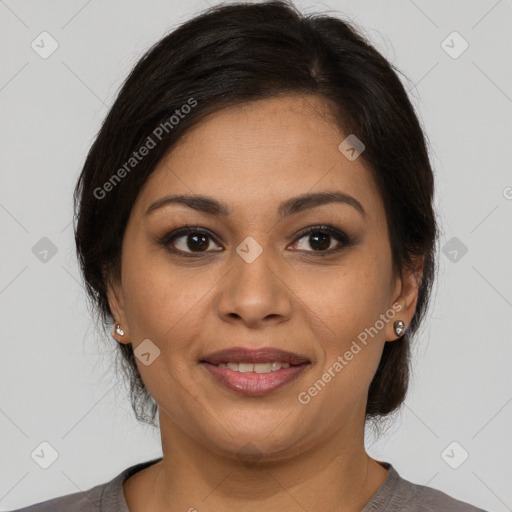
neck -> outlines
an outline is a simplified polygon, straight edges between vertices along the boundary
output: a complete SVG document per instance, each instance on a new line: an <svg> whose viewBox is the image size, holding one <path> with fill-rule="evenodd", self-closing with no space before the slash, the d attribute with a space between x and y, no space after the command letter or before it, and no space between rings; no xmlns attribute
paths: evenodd
<svg viewBox="0 0 512 512"><path fill-rule="evenodd" d="M306 448L303 444L298 452L292 454L292 449L283 450L284 455L275 454L269 456L259 453L251 460L249 456L232 457L228 454L214 453L178 427L165 414L159 413L164 457L161 461L134 475L130 486L125 486L125 495L131 511L136 512L144 510L160 511L197 510L203 512L236 510L243 512L294 510L336 510L342 512L358 512L367 504L387 477L387 470L367 455L364 446L364 432L351 432L345 428L321 442L312 442Z"/></svg>

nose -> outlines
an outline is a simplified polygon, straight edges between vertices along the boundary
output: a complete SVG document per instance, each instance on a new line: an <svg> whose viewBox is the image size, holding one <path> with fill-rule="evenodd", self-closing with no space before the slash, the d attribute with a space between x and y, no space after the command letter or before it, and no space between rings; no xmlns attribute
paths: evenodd
<svg viewBox="0 0 512 512"><path fill-rule="evenodd" d="M250 328L261 328L271 325L276 325L289 320L291 314L293 293L286 282L286 262L277 263L272 257L270 250L264 250L255 260L250 262L246 260L237 253L233 254L232 268L221 282L216 303L219 316L223 321L235 324L244 324Z"/></svg>

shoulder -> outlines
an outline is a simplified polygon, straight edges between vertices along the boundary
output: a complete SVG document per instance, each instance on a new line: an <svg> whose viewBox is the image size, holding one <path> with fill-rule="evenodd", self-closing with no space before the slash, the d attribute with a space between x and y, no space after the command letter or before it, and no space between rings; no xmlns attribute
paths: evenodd
<svg viewBox="0 0 512 512"><path fill-rule="evenodd" d="M476 507L466 502L461 501L443 492L433 488L413 483L403 478L390 466L390 475L396 482L392 500L393 504L400 505L401 508L396 508L402 512L487 512L482 509ZM393 506L391 509L396 510Z"/></svg>
<svg viewBox="0 0 512 512"><path fill-rule="evenodd" d="M10 512L67 512L71 511L76 512L96 512L101 510L101 500L105 489L109 483L105 483L96 486L89 490L84 492L79 492L51 499L12 511Z"/></svg>
<svg viewBox="0 0 512 512"><path fill-rule="evenodd" d="M439 511L448 512L487 512L482 509L476 507L466 502L461 501L439 490L428 487L412 484L411 483L411 488L415 490L417 506L416 510L419 512L435 512Z"/></svg>
<svg viewBox="0 0 512 512"><path fill-rule="evenodd" d="M115 476L112 480L95 486L86 491L78 492L55 498L9 512L129 512L124 496L123 487L123 482L132 475L141 470L153 464L162 460L162 457L136 464L125 469Z"/></svg>

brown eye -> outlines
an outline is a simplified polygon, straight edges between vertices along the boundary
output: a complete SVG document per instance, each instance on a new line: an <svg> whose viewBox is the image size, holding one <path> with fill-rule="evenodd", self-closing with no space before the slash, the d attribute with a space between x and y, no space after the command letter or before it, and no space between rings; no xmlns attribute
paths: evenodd
<svg viewBox="0 0 512 512"><path fill-rule="evenodd" d="M199 254L212 251L208 251L208 250L212 242L216 244L211 234L200 229L187 226L171 232L164 236L160 243L168 248L171 252L189 254L195 253ZM218 249L214 249L216 252L223 249L219 247Z"/></svg>
<svg viewBox="0 0 512 512"><path fill-rule="evenodd" d="M348 236L337 228L327 225L322 226L314 226L303 232L297 240L306 240L302 245L300 242L295 242L296 249L299 244L298 250L304 250L307 252L316 252L324 254L329 254L339 250L345 246L350 245L350 240ZM308 246L312 249L313 250L308 250Z"/></svg>
<svg viewBox="0 0 512 512"><path fill-rule="evenodd" d="M184 250L184 247L178 247L180 238L185 238L186 242L185 244L186 248L192 251L202 251L207 250L210 244L209 242L210 240L208 235L200 233L196 234L192 233L175 239L176 247L180 250Z"/></svg>

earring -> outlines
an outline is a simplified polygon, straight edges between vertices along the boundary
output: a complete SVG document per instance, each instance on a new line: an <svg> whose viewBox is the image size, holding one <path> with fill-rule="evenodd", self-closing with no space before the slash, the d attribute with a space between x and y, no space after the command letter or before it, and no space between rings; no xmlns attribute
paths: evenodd
<svg viewBox="0 0 512 512"><path fill-rule="evenodd" d="M117 324L115 330L118 335L123 336L124 336L125 332L124 331L121 327L120 324Z"/></svg>
<svg viewBox="0 0 512 512"><path fill-rule="evenodd" d="M405 331L405 323L401 320L396 320L393 325L395 332L397 336L401 336Z"/></svg>

